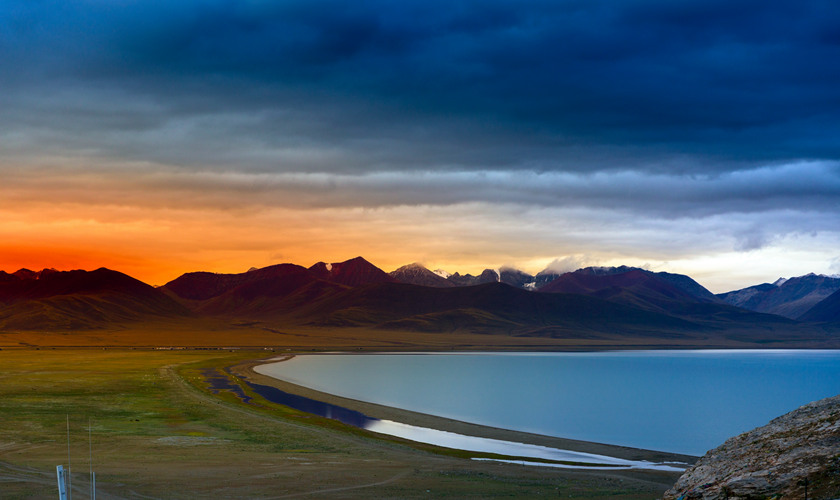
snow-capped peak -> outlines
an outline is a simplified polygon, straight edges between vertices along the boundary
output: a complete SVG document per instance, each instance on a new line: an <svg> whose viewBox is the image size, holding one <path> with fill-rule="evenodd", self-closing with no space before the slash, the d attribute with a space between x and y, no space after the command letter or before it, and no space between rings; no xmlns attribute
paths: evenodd
<svg viewBox="0 0 840 500"><path fill-rule="evenodd" d="M772 282L773 285L778 287L782 285L789 280L786 278L781 278L781 277L778 279L773 283Z"/></svg>
<svg viewBox="0 0 840 500"><path fill-rule="evenodd" d="M433 271L435 274L444 278L447 279L452 275L448 272L442 269L437 269Z"/></svg>
<svg viewBox="0 0 840 500"><path fill-rule="evenodd" d="M332 268L332 264L328 263L325 263L326 270L331 272Z"/></svg>

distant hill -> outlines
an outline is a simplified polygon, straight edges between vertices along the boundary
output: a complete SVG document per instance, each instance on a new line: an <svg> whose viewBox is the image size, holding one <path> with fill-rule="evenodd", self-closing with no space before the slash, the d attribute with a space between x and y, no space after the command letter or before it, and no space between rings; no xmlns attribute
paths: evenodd
<svg viewBox="0 0 840 500"><path fill-rule="evenodd" d="M767 283L721 294L717 296L728 304L754 311L775 314L794 319L801 317L818 303L840 289L840 278L812 274L788 279L781 279L772 284Z"/></svg>
<svg viewBox="0 0 840 500"><path fill-rule="evenodd" d="M751 311L729 305L723 302L688 276L660 272L656 273L642 269L622 266L609 268L591 267L564 274L538 289L538 293L570 293L590 296L685 320L715 330L725 330L754 331L759 337L772 331L780 331L793 328L795 321L778 316Z"/></svg>
<svg viewBox="0 0 840 500"><path fill-rule="evenodd" d="M219 274L203 272L187 273L163 286L162 289L185 301L183 303L196 312L203 315L246 316L264 317L291 310L298 304L302 304L313 296L317 296L329 289L345 289L343 285L317 278L316 273L309 269L293 264L281 264L237 274ZM347 280L347 269L339 278Z"/></svg>
<svg viewBox="0 0 840 500"><path fill-rule="evenodd" d="M660 280L701 300L711 302L721 302L712 293L687 276L662 272L654 273L636 268L624 266L618 267L592 267L581 269L572 273L563 273L550 269L541 270L536 276L506 265L498 269L487 268L477 276L468 274L464 275L457 273L452 274L439 269L433 272L414 262L389 274L399 282L427 286L448 287L444 283L431 275L444 279L451 285L458 286L474 286L487 283L500 282L519 288L527 290L541 290L563 275L586 273L599 276L619 275L634 270L638 270L651 275L655 275ZM565 285L557 284L554 291L562 291Z"/></svg>
<svg viewBox="0 0 840 500"><path fill-rule="evenodd" d="M687 276L661 272L657 273L637 268L623 266L609 268L591 267L564 274L538 289L542 293L575 293L588 295L653 310L672 311L675 303L722 303L713 294Z"/></svg>
<svg viewBox="0 0 840 500"><path fill-rule="evenodd" d="M294 274L282 279L269 278L241 285L209 300L193 305L194 309L198 314L240 318L245 320L260 319L283 319L296 324L308 322L312 314L318 315L317 311L312 312L312 306L321 300L335 294L352 288L344 285L315 278L308 274ZM296 316L303 316L307 321L293 321Z"/></svg>
<svg viewBox="0 0 840 500"><path fill-rule="evenodd" d="M536 294L501 283L488 283L470 287L434 288L403 284L378 284L344 291L319 302L311 319L312 324L324 326L373 326L378 328L438 332L471 331L475 332L533 336L555 336L584 331L594 335L599 331L615 333L636 333L648 336L663 330L702 330L703 327L684 320L586 296L566 294Z"/></svg>
<svg viewBox="0 0 840 500"><path fill-rule="evenodd" d="M161 288L180 298L192 301L202 301L230 294L233 290L238 290L235 295L242 295L242 301L262 295L271 296L283 296L293 289L319 280L352 287L375 283L395 282L396 280L361 257L357 257L344 262L331 264L319 262L307 269L296 264L280 264L258 269L252 269L245 273L223 274L204 272L195 272L187 273L166 284Z"/></svg>
<svg viewBox="0 0 840 500"><path fill-rule="evenodd" d="M433 272L418 264L407 265L387 274L360 257L341 263L328 264L321 262L307 269L291 264L283 264L238 274L188 273L164 286L163 290L178 298L196 314L301 325L340 327L367 327L428 332L470 331L488 333L547 336L578 334L604 328L614 332L669 332L667 335L726 329L772 331L789 327L794 323L775 316L760 314L727 305L687 276L651 272L635 268L588 268L560 275L540 290L548 293L535 294L527 290L536 282L535 277L513 269L486 270L478 276ZM567 308L570 303L582 309Z"/></svg>
<svg viewBox="0 0 840 500"><path fill-rule="evenodd" d="M159 290L119 272L102 268L94 271L65 271L45 270L38 272L23 270L11 275L4 273L0 280L0 330L61 330L102 328L128 322L142 321L154 318L188 316L191 312Z"/></svg>
<svg viewBox="0 0 840 500"><path fill-rule="evenodd" d="M319 300L349 288L378 283L392 283L397 280L360 257L338 263L319 262L309 268L291 264L281 264L237 274L187 273L163 286L164 290L183 300L185 304L198 314L217 316L260 318L287 316L291 317L306 316L313 305Z"/></svg>
<svg viewBox="0 0 840 500"><path fill-rule="evenodd" d="M439 270L434 272L448 281L455 286L474 286L488 283L501 282L517 288L532 290L535 288L535 277L527 273L511 267L503 267L499 269L486 269L476 277L470 274L462 275L458 273L450 274Z"/></svg>
<svg viewBox="0 0 840 500"><path fill-rule="evenodd" d="M508 267L502 267L499 271L500 282L519 288L530 290L535 289L536 285L534 276L514 268Z"/></svg>
<svg viewBox="0 0 840 500"><path fill-rule="evenodd" d="M547 285L559 277L562 273L550 269L546 269L536 274L534 281L534 288L538 290Z"/></svg>
<svg viewBox="0 0 840 500"><path fill-rule="evenodd" d="M766 296L768 292L777 289L779 285L767 283L763 283L738 290L719 294L717 296L725 302L737 307L741 307L747 309L754 310Z"/></svg>
<svg viewBox="0 0 840 500"><path fill-rule="evenodd" d="M441 276L415 264L404 267L384 277L363 259L354 259L348 263L330 264L319 263L307 269L289 263L237 274L187 273L162 288L180 298L197 314L235 318L280 321L285 324L339 327L366 327L431 332L469 331L483 333L549 336L585 331L593 335L600 327L615 332L637 332L645 335L664 330L702 330L702 327L685 320L584 296L559 294L536 294L499 282L500 274L490 270L480 276L493 282L457 287ZM505 270L512 281L524 282L531 276ZM398 278L416 280L419 284L395 283Z"/></svg>
<svg viewBox="0 0 840 500"><path fill-rule="evenodd" d="M469 274L461 275L457 272L446 278L457 286L472 286L489 283L500 282L500 273L493 269L485 269L479 276L473 276Z"/></svg>
<svg viewBox="0 0 840 500"><path fill-rule="evenodd" d="M55 270L0 272L0 330L65 331L76 329L120 328L127 323L176 318L183 329L197 321L226 328L243 326L269 332L298 327L324 332L334 328L361 328L362 336L375 332L404 332L480 334L561 339L587 339L602 345L622 345L649 338L650 345L739 345L759 343L764 346L831 343L833 325L802 325L780 316L755 312L725 304L687 276L651 272L636 268L587 268L558 276L542 288L543 292L533 292L538 278L514 269L486 270L477 277L433 272L415 263L388 274L360 257L339 263L319 263L307 268L289 263L230 274L190 272L156 289L121 273L108 270L59 272ZM451 278L472 284L454 285Z"/></svg>
<svg viewBox="0 0 840 500"><path fill-rule="evenodd" d="M389 274L392 278L398 282L422 286L445 288L457 286L455 283L436 273L429 270L420 264L414 263L399 268Z"/></svg>
<svg viewBox="0 0 840 500"><path fill-rule="evenodd" d="M265 280L280 280L298 274L310 275L309 271L304 267L292 264L281 264L237 274L222 274L206 272L195 272L187 273L161 287L182 298L190 300L205 300L221 295L238 286Z"/></svg>
<svg viewBox="0 0 840 500"><path fill-rule="evenodd" d="M818 303L798 318L802 321L819 322L827 322L840 323L840 289Z"/></svg>
<svg viewBox="0 0 840 500"><path fill-rule="evenodd" d="M25 268L23 268L13 273L13 277L14 276L21 279L38 279L42 275L46 276L46 275L57 271L54 269L45 269L41 271L36 272Z"/></svg>
<svg viewBox="0 0 840 500"><path fill-rule="evenodd" d="M367 261L363 257L358 257L339 263L328 264L320 261L308 269L316 278L341 284L351 286L358 286L367 284L395 282L396 280L380 269Z"/></svg>

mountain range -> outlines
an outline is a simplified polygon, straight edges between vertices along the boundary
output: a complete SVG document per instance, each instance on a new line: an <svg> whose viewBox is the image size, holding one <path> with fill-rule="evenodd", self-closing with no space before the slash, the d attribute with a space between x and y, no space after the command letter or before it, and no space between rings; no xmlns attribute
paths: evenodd
<svg viewBox="0 0 840 500"><path fill-rule="evenodd" d="M809 311L832 294L840 290L840 277L817 275L812 273L807 275L788 279L780 279L773 283L766 283L717 295L721 299L730 304L755 311L781 315L793 319L809 317Z"/></svg>
<svg viewBox="0 0 840 500"><path fill-rule="evenodd" d="M0 330L71 330L104 328L120 323L142 321L152 317L181 317L193 315L189 309L160 290L119 272L102 268L90 272L78 270L64 272L48 269L38 272L23 269L11 274L0 271Z"/></svg>
<svg viewBox="0 0 840 500"><path fill-rule="evenodd" d="M359 257L338 263L318 263L308 268L293 264L281 264L234 274L192 272L181 276L157 289L119 272L103 269L92 271L21 270L11 274L0 271L0 331L98 329L162 318L214 318L221 322L255 322L268 327L361 328L388 331L439 333L463 332L524 337L600 339L624 335L642 338L672 339L677 346L682 338L719 339L770 343L824 335L840 320L840 279L810 275L715 296L688 276L629 267L590 267L560 274L547 270L534 276L512 268L488 269L476 276L433 271L415 263L387 273Z"/></svg>

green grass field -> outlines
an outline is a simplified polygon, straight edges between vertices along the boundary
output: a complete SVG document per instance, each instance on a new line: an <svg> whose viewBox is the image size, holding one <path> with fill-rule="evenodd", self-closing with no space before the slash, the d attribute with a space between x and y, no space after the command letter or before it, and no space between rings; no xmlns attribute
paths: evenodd
<svg viewBox="0 0 840 500"><path fill-rule="evenodd" d="M91 424L93 467L97 475L97 498L491 498L495 497L594 498L656 498L673 483L677 475L639 471L577 471L473 461L414 448L257 399L246 405L230 390L213 394L204 375L249 358L261 357L262 352L111 350L0 350L0 498L56 498L55 466L68 462L66 421L70 422L74 498L89 498L89 420Z"/></svg>

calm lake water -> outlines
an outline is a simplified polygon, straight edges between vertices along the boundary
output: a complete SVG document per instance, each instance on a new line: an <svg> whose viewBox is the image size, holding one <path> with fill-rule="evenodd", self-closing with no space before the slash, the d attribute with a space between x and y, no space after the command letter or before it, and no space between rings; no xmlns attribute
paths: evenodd
<svg viewBox="0 0 840 500"><path fill-rule="evenodd" d="M480 424L547 435L672 452L700 455L735 435L761 425L808 402L840 394L840 351L805 350L650 351L575 353L352 354L300 355L289 361L265 365L258 370L267 375L332 394Z"/></svg>

